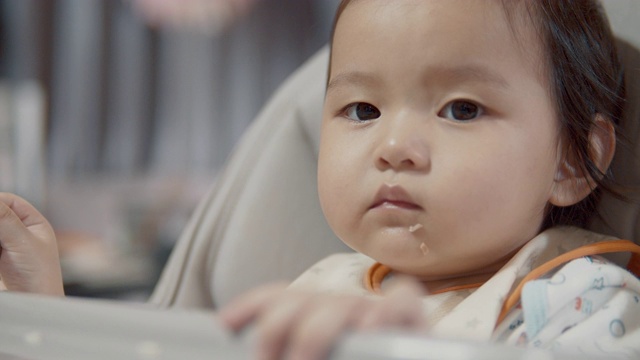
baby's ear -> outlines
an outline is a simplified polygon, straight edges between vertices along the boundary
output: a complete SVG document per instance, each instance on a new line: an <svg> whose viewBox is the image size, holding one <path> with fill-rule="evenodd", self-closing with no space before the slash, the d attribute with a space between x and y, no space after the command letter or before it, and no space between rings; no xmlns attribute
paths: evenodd
<svg viewBox="0 0 640 360"><path fill-rule="evenodd" d="M550 199L551 204L561 207L573 205L581 201L586 197L596 188L597 184L589 173L584 173L583 168L580 163L580 159L572 154L568 153L559 165L557 171L554 181L554 187ZM615 152L616 144L615 128L610 120L597 113L589 135L590 151L589 155L594 165L603 173L607 170L613 158Z"/></svg>

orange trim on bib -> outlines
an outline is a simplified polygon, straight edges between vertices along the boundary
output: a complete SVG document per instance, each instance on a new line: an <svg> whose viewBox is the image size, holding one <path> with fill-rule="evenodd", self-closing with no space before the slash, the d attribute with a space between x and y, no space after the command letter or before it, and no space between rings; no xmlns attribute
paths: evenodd
<svg viewBox="0 0 640 360"><path fill-rule="evenodd" d="M628 240L611 240L609 241L599 242L582 246L559 256L545 263L534 269L524 277L517 287L506 300L503 304L501 312L496 323L496 326L502 322L509 312L520 300L522 290L525 284L529 281L534 280L547 273L555 268L568 262L582 257L609 253L622 252L631 252L632 256L626 268L637 277L640 277L640 246Z"/></svg>
<svg viewBox="0 0 640 360"><path fill-rule="evenodd" d="M640 278L640 253L636 252L633 252L631 257L627 266L627 269L636 276Z"/></svg>
<svg viewBox="0 0 640 360"><path fill-rule="evenodd" d="M381 289L381 285L384 279L392 270L388 267L377 262L368 269L365 275L364 284L368 291L378 294L382 294ZM475 283L459 285L444 288L433 292L429 292L430 295L440 294L445 292L454 291L477 288L484 284L483 281L479 283Z"/></svg>
<svg viewBox="0 0 640 360"><path fill-rule="evenodd" d="M555 268L568 262L582 257L609 253L622 252L631 252L632 255L627 266L627 268L631 273L640 278L640 246L628 240L611 240L585 245L563 254L537 267L524 277L515 289L503 304L501 312L496 323L496 326L502 322L509 312L520 300L522 290L525 284L529 281L537 279ZM369 268L364 277L364 284L367 290L377 294L381 294L381 285L384 279L392 270L388 267L377 262ZM476 288L480 287L484 283L474 283L449 287L429 293L433 295L453 291Z"/></svg>
<svg viewBox="0 0 640 360"><path fill-rule="evenodd" d="M367 290L377 294L381 294L381 284L383 280L392 270L386 266L376 262L371 266L365 274L364 283Z"/></svg>

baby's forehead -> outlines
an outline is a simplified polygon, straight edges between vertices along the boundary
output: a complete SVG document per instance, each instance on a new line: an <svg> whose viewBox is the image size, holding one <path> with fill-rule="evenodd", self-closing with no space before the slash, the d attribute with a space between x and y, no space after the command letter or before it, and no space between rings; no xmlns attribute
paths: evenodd
<svg viewBox="0 0 640 360"><path fill-rule="evenodd" d="M448 0L439 4L448 6L433 6L434 2L421 0L405 0L398 2L391 2L379 0L350 0L338 15L332 41L332 55L330 61L330 78L334 67L355 62L357 58L341 56L337 64L334 58L337 52L341 54L361 42L370 42L380 56L394 52L394 44L401 43L403 38L411 38L413 47L429 47L441 37L449 39L451 46L439 46L436 51L471 60L477 53L481 53L487 45L501 45L499 51L512 53L515 48L522 59L522 67L532 68L542 81L548 81L547 58L543 39L535 18L536 10L527 5L527 1L513 0L509 1L497 0ZM432 22L446 25L435 30L440 36L422 36L420 22L428 23ZM469 18L459 13L465 4L474 4L474 24L465 28L465 22L469 22ZM394 21L386 21L382 20L386 14L398 13L399 8L410 9L402 14L408 18L396 17ZM345 27L351 29L361 27L360 36L344 35ZM395 38L382 43L378 39L385 36L385 32L395 34ZM414 61L406 63L410 67L419 67L421 59L417 57ZM368 30L375 27L387 29L381 33ZM381 16L372 18L366 15L375 12ZM416 20L412 13L419 13L423 18ZM430 11L421 11L420 7L427 7ZM471 51L460 51L464 46ZM456 37L451 34L456 32L461 33ZM456 73L464 73L464 68ZM406 24L419 24L415 26Z"/></svg>

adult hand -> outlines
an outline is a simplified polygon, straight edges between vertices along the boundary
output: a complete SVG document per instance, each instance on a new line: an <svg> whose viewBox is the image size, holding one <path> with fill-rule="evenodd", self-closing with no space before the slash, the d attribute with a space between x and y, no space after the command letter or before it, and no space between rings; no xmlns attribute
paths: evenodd
<svg viewBox="0 0 640 360"><path fill-rule="evenodd" d="M30 204L19 196L8 193L0 193L0 275L4 284L8 290L62 296L64 295L61 271L55 234L47 220Z"/></svg>
<svg viewBox="0 0 640 360"><path fill-rule="evenodd" d="M279 359L284 356L288 359L304 359L309 360L326 358L339 337L348 331L383 329L398 329L418 331L426 331L427 323L423 314L421 298L424 294L418 282L407 279L397 279L390 286L384 297L374 299L355 295L334 295L288 290L281 284L263 286L242 295L221 310L220 319L236 332L250 323L255 323L257 341L255 350L258 359Z"/></svg>

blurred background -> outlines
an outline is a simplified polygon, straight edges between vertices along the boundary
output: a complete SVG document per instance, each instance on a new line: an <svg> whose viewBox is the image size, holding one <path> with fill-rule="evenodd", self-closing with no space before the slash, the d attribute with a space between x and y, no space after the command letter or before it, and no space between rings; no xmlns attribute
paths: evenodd
<svg viewBox="0 0 640 360"><path fill-rule="evenodd" d="M328 41L336 0L0 0L0 191L16 192L29 200L48 217L57 232L67 293L71 295L145 301L155 283L161 268L197 202L212 184L240 136L278 85L303 62Z"/></svg>

